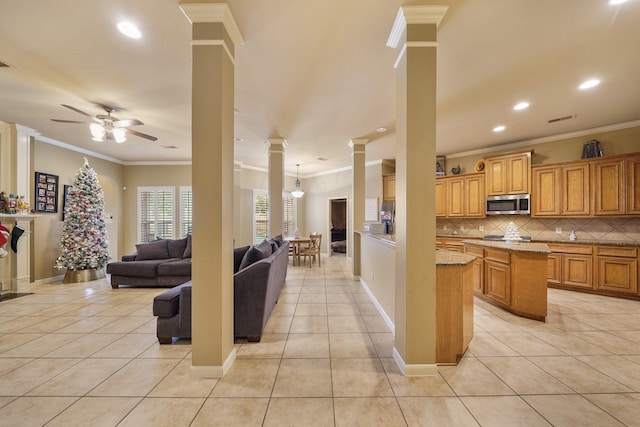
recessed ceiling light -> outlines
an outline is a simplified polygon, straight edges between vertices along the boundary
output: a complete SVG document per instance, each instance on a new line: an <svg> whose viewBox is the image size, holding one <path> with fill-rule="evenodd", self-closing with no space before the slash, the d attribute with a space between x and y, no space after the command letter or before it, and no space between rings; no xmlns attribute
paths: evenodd
<svg viewBox="0 0 640 427"><path fill-rule="evenodd" d="M503 125L499 125L493 128L493 132L501 132L505 130L507 128Z"/></svg>
<svg viewBox="0 0 640 427"><path fill-rule="evenodd" d="M386 131L387 129L384 127L378 127L377 129L376 127L376 132L381 133Z"/></svg>
<svg viewBox="0 0 640 427"><path fill-rule="evenodd" d="M523 110L529 107L530 104L528 102L524 101L518 103L512 108L515 110Z"/></svg>
<svg viewBox="0 0 640 427"><path fill-rule="evenodd" d="M322 161L328 161L328 158L320 157L318 157L317 160Z"/></svg>
<svg viewBox="0 0 640 427"><path fill-rule="evenodd" d="M243 138L235 137L234 140L236 142L243 142Z"/></svg>
<svg viewBox="0 0 640 427"><path fill-rule="evenodd" d="M126 21L122 21L117 24L119 31L129 38L138 39L142 37L140 30L136 26L136 25L130 22Z"/></svg>
<svg viewBox="0 0 640 427"><path fill-rule="evenodd" d="M584 90L592 88L600 84L600 80L596 79L589 79L580 84L579 89Z"/></svg>
<svg viewBox="0 0 640 427"><path fill-rule="evenodd" d="M626 2L628 0L609 0L609 4L612 5L618 5Z"/></svg>

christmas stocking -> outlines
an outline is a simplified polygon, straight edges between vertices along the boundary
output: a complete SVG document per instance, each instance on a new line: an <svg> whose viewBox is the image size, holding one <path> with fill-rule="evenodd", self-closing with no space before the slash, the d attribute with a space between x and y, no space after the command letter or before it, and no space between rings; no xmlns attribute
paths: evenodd
<svg viewBox="0 0 640 427"><path fill-rule="evenodd" d="M15 225L12 231L11 236L11 249L15 252L13 253L17 253L17 242L24 232L24 230L18 226L16 225Z"/></svg>
<svg viewBox="0 0 640 427"><path fill-rule="evenodd" d="M9 229L3 225L1 223L0 226L0 258L5 258L8 254L4 247L6 244L10 235Z"/></svg>

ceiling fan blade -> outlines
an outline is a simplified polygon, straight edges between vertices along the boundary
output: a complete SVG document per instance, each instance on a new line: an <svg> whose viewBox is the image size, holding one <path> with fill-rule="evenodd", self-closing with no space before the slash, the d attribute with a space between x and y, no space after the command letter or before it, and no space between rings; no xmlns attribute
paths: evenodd
<svg viewBox="0 0 640 427"><path fill-rule="evenodd" d="M120 120L114 121L114 126L117 127L121 128L125 128L129 126L143 125L144 123L141 121L137 119L122 119L124 120Z"/></svg>
<svg viewBox="0 0 640 427"><path fill-rule="evenodd" d="M151 141L156 141L157 139L158 138L141 132L139 132L131 129L127 129L127 133L129 133L136 136L147 139Z"/></svg>
<svg viewBox="0 0 640 427"><path fill-rule="evenodd" d="M89 122L85 121L75 121L71 120L55 119L50 119L55 122L66 123L73 123L82 124L86 124Z"/></svg>
<svg viewBox="0 0 640 427"><path fill-rule="evenodd" d="M84 112L72 106L64 104L61 104L62 106L80 114L93 118L94 117L89 114Z"/></svg>

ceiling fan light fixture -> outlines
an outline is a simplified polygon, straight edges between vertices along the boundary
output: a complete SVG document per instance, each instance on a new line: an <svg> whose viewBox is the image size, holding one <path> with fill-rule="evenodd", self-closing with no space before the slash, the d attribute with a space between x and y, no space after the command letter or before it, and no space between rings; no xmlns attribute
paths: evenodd
<svg viewBox="0 0 640 427"><path fill-rule="evenodd" d="M96 123L92 123L90 126L90 131L92 135L94 141L96 141L100 142L104 141L105 132L105 128L100 124Z"/></svg>
<svg viewBox="0 0 640 427"><path fill-rule="evenodd" d="M299 198L303 197L304 193L304 192L301 187L301 184L299 178L299 164L296 164L297 170L295 186L295 188L291 193L291 195L295 198Z"/></svg>
<svg viewBox="0 0 640 427"><path fill-rule="evenodd" d="M116 143L122 143L126 141L126 137L125 136L126 130L123 128L113 128L112 133Z"/></svg>

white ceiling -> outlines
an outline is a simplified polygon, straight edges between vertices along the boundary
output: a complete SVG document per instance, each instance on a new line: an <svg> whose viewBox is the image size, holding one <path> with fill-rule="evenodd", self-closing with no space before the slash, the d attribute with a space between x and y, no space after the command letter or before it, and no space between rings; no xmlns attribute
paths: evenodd
<svg viewBox="0 0 640 427"><path fill-rule="evenodd" d="M0 120L30 127L47 137L126 162L190 160L190 25L175 0L52 0L46 1L0 0L0 61L11 65L0 69ZM450 6L439 28L437 124L437 153L442 155L640 119L640 0L610 7L607 0L455 0L431 2ZM349 139L368 138L367 161L394 157L395 95L395 51L385 45L399 7L422 2L399 0L227 0L246 43L236 48L236 128L235 159L253 167L268 167L266 138L279 137L287 139L286 172L295 174L295 164L301 162L300 173L304 176L351 165ZM49 119L83 120L82 116L60 106L67 103L92 115L102 113L96 102L122 107L117 118L137 118L146 123L133 129L159 137L155 143L130 135L124 144L92 141L86 125L55 123ZM116 30L116 23L123 18L136 22L144 36L139 40L126 39ZM591 91L578 91L577 85L593 75L603 82ZM520 99L531 102L530 109L516 113L511 107ZM548 124L548 119L575 114L574 119ZM508 128L497 135L491 129L501 123ZM384 134L374 132L380 125L389 129Z"/></svg>

